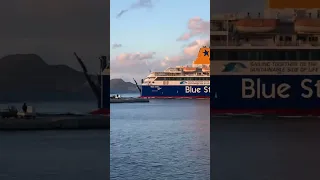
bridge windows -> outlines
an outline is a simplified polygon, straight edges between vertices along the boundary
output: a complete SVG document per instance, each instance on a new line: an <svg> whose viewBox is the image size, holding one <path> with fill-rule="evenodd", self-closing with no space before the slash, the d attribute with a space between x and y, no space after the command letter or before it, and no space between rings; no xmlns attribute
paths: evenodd
<svg viewBox="0 0 320 180"><path fill-rule="evenodd" d="M320 49L264 49L266 50L260 49L255 49L257 50L249 49L234 50L226 49L212 49L211 52L211 60L320 60Z"/></svg>

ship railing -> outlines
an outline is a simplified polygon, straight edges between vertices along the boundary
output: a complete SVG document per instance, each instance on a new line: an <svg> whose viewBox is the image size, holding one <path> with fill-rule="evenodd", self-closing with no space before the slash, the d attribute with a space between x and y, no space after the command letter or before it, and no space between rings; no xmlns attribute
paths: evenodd
<svg viewBox="0 0 320 180"><path fill-rule="evenodd" d="M233 41L226 43L228 42L223 41L219 42L215 41L216 42L211 41L210 44L211 47L218 46L320 46L320 43L318 42L273 42L275 43L267 42L231 42Z"/></svg>
<svg viewBox="0 0 320 180"><path fill-rule="evenodd" d="M228 31L224 30L211 30L210 33L211 37L213 35L221 36L225 36L228 35Z"/></svg>
<svg viewBox="0 0 320 180"><path fill-rule="evenodd" d="M173 70L165 70L165 72L172 73L181 73L183 71Z"/></svg>
<svg viewBox="0 0 320 180"><path fill-rule="evenodd" d="M209 76L208 72L207 74L196 74L186 75L182 74L178 75L166 75L156 76L159 77L205 77Z"/></svg>
<svg viewBox="0 0 320 180"><path fill-rule="evenodd" d="M228 43L225 41L211 41L210 44L210 46L228 46L226 45L231 46L239 46L240 44L238 42L230 41Z"/></svg>

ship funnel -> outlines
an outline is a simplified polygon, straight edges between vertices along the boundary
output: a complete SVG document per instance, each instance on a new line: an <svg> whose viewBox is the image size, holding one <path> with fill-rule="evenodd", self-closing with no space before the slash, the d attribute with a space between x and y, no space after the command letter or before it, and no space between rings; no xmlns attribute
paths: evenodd
<svg viewBox="0 0 320 180"><path fill-rule="evenodd" d="M206 64L210 64L210 48L209 48L205 46L204 46L201 48L200 49L198 53L198 55L196 59L196 60L192 63L197 65Z"/></svg>

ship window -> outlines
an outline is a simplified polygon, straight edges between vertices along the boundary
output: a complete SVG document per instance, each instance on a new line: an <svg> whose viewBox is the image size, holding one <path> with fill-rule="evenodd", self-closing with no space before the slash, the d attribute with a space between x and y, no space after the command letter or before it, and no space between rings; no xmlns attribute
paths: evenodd
<svg viewBox="0 0 320 180"><path fill-rule="evenodd" d="M309 37L309 41L318 41L318 37Z"/></svg>
<svg viewBox="0 0 320 180"><path fill-rule="evenodd" d="M278 51L272 50L266 53L270 54L269 58L271 59L263 59L266 60L279 60L280 55L279 55Z"/></svg>
<svg viewBox="0 0 320 180"><path fill-rule="evenodd" d="M301 50L298 50L298 54L299 60L309 60L309 50L303 50L305 49Z"/></svg>
<svg viewBox="0 0 320 180"><path fill-rule="evenodd" d="M213 59L216 60L244 60L242 61L249 60L308 60L310 59L315 60L319 60L320 58L320 50L313 50L311 51L306 49L294 50L281 50L277 49L259 50L252 50L246 49L248 50L215 50L215 51Z"/></svg>
<svg viewBox="0 0 320 180"><path fill-rule="evenodd" d="M261 60L272 60L272 53L269 51L263 51L259 54L261 54L260 57Z"/></svg>
<svg viewBox="0 0 320 180"><path fill-rule="evenodd" d="M302 36L298 36L297 39L299 41L306 41L307 39L307 38Z"/></svg>
<svg viewBox="0 0 320 180"><path fill-rule="evenodd" d="M249 51L248 54L248 60L258 60L259 58L259 52L257 51Z"/></svg>
<svg viewBox="0 0 320 180"><path fill-rule="evenodd" d="M284 51L278 51L277 54L277 59L280 60L285 60L286 58L286 52Z"/></svg>
<svg viewBox="0 0 320 180"><path fill-rule="evenodd" d="M228 54L228 59L231 60L238 60L238 58L237 51L229 51ZM240 58L240 60L241 60L241 59Z"/></svg>
<svg viewBox="0 0 320 180"><path fill-rule="evenodd" d="M285 60L296 60L297 59L296 52L295 50L289 50L285 52Z"/></svg>
<svg viewBox="0 0 320 180"><path fill-rule="evenodd" d="M290 36L286 36L285 39L285 41L292 41L292 37Z"/></svg>
<svg viewBox="0 0 320 180"><path fill-rule="evenodd" d="M245 51L238 51L237 55L238 53L238 59L241 60L248 60L248 51L244 50Z"/></svg>
<svg viewBox="0 0 320 180"><path fill-rule="evenodd" d="M311 50L310 53L310 60L320 60L320 50Z"/></svg>
<svg viewBox="0 0 320 180"><path fill-rule="evenodd" d="M228 58L228 52L224 50L212 50L214 51L210 51L212 52L212 56L211 56L213 60L227 60Z"/></svg>

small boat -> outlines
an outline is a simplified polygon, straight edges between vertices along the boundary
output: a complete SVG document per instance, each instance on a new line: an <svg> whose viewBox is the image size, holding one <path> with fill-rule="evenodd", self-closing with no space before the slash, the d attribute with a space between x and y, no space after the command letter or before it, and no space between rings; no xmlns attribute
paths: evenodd
<svg viewBox="0 0 320 180"><path fill-rule="evenodd" d="M131 97L123 97L121 98L116 98L110 99L110 103L148 103L149 101L149 99L141 98L137 97L139 98Z"/></svg>
<svg viewBox="0 0 320 180"><path fill-rule="evenodd" d="M235 27L238 31L243 32L253 33L256 32L256 33L269 32L275 30L277 26L277 19L240 19L242 20L238 20L235 24Z"/></svg>

